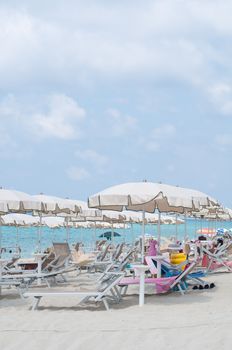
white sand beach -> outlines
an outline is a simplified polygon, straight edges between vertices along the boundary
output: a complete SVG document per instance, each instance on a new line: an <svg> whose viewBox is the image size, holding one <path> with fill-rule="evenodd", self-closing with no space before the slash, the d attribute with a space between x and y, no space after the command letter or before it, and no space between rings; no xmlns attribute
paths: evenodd
<svg viewBox="0 0 232 350"><path fill-rule="evenodd" d="M208 276L208 280L215 282L216 288L209 290L191 290L183 297L177 292L166 295L150 295L146 296L144 307L138 307L138 296L134 294L136 287L117 305L113 305L108 313L102 304L85 307L76 306L78 301L74 298L47 298L42 300L38 311L29 311L31 300L21 300L15 290L3 290L0 303L0 350L6 350L21 349L25 350L30 349L76 349L80 350L99 349L173 349L177 348L194 349L231 349L232 336L231 332L232 320L232 309L231 296L232 274L226 273Z"/></svg>

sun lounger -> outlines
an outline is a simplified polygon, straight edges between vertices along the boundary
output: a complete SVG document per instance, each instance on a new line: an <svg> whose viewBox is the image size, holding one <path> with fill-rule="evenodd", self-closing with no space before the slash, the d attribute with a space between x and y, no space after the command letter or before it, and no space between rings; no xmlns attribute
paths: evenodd
<svg viewBox="0 0 232 350"><path fill-rule="evenodd" d="M210 250L203 246L201 248L201 252L203 256L202 259L202 267L204 267L205 268L207 273L208 273L220 270L220 269L225 268L228 272L232 272L232 261L227 259L227 254L228 250L231 246L231 243L228 243L228 242L217 248L213 251Z"/></svg>
<svg viewBox="0 0 232 350"><path fill-rule="evenodd" d="M159 261L161 262L161 273L163 277L170 277L179 275L183 269L184 268L189 264L189 260L185 260L185 261L177 265L173 265L164 259L164 260ZM204 287L207 283L201 278L205 277L206 273L202 271L198 270L199 271L194 271L190 273L187 275L187 279L193 284L193 283L202 285ZM145 259L149 269L152 274L156 274L157 272L157 266L156 257L150 256L146 256Z"/></svg>
<svg viewBox="0 0 232 350"><path fill-rule="evenodd" d="M69 291L60 289L55 291L49 290L43 290L24 292L24 298L31 297L35 300L33 300L32 310L36 310L42 298L47 297L80 297L81 299L78 304L82 304L92 300L97 303L98 302L103 302L104 306L105 306L106 310L109 310L109 305L108 300L116 300L111 296L115 294L114 293L113 289L120 281L124 274L122 273L110 273L107 278L104 279L96 290L83 292L84 291Z"/></svg>
<svg viewBox="0 0 232 350"><path fill-rule="evenodd" d="M145 278L145 284L151 284L157 287L156 288L157 293L165 293L169 291L173 290L177 288L183 296L187 289L187 285L186 280L188 275L192 272L198 262L194 261L187 266L185 270L180 273L176 276L169 277L153 278ZM124 289L123 294L125 295L128 286L131 285L135 284L139 284L139 278L129 277L125 277L120 281L119 286Z"/></svg>

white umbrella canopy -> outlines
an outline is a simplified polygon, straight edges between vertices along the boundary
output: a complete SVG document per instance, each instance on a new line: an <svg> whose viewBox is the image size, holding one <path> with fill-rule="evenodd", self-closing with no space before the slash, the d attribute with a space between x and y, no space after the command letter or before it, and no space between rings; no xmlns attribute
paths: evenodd
<svg viewBox="0 0 232 350"><path fill-rule="evenodd" d="M1 217L2 225L9 226L35 226L39 224L39 219L30 215L26 214L16 213L9 213L11 214L2 215Z"/></svg>
<svg viewBox="0 0 232 350"><path fill-rule="evenodd" d="M0 189L0 214L5 214L11 212L18 212L23 213L28 212L34 210L41 211L42 208L40 200L33 197L26 193L14 190Z"/></svg>
<svg viewBox="0 0 232 350"><path fill-rule="evenodd" d="M80 210L80 214L79 212L78 216L86 218L91 217L99 217L103 214L102 213L100 210L96 209L92 209L88 207L88 203L84 201L79 200L75 200L76 205L79 206Z"/></svg>
<svg viewBox="0 0 232 350"><path fill-rule="evenodd" d="M108 188L88 198L88 204L90 208L106 209L111 210L121 211L124 209L138 211L143 211L152 213L157 209L161 212L173 212L184 213L185 211L198 210L202 207L207 206L214 206L219 205L216 200L201 192L194 190L170 185L147 182L139 182L135 183L126 183Z"/></svg>
<svg viewBox="0 0 232 350"><path fill-rule="evenodd" d="M11 226L39 226L40 224L40 217L36 216L26 215L28 214L13 213L12 213L1 216L2 225ZM48 226L46 227L53 228L64 227L65 225L65 219L60 217L56 217L52 216L54 217L43 217L41 223L44 226Z"/></svg>
<svg viewBox="0 0 232 350"><path fill-rule="evenodd" d="M65 220L65 218L60 217L56 217L52 216L54 217L43 217L42 220L42 225L44 225L50 228L57 228L64 227L66 225Z"/></svg>
<svg viewBox="0 0 232 350"><path fill-rule="evenodd" d="M111 225L110 223L102 221L95 221L97 222L90 221L86 221L84 222L75 222L73 227L78 228L102 228L111 229L112 227L115 228L121 229L128 228L128 224L127 226L126 224L124 228L124 224L120 223L114 223Z"/></svg>
<svg viewBox="0 0 232 350"><path fill-rule="evenodd" d="M114 211L108 210L103 210L99 211L97 216L92 216L86 217L86 220L91 221L99 221L111 223L122 223L126 221L126 217L125 213L119 213Z"/></svg>
<svg viewBox="0 0 232 350"><path fill-rule="evenodd" d="M42 204L42 211L45 213L55 214L56 215L60 213L65 213L69 214L74 213L79 213L81 210L80 206L78 205L78 201L73 200L69 199L65 199L53 196L43 195L45 194L41 194L39 195L33 195L32 197L36 200L41 202Z"/></svg>
<svg viewBox="0 0 232 350"><path fill-rule="evenodd" d="M143 222L143 217L141 212L127 211L123 211L122 213L126 218L126 220L124 221L131 223L137 223L139 224ZM184 220L177 220L171 216L167 215L162 215L160 218L160 223L163 224L175 224L175 223L179 224L184 223ZM148 224L158 224L159 220L159 215L155 213L147 213L145 219L145 223Z"/></svg>
<svg viewBox="0 0 232 350"><path fill-rule="evenodd" d="M125 210L143 211L143 226L142 230L143 234L141 259L144 260L144 246L145 224L145 212L154 213L157 208L159 210L158 233L158 247L160 244L160 212L168 212L185 213L188 211L197 211L206 206L219 206L218 202L214 199L201 192L194 190L180 187L157 183L147 182L137 182L133 183L125 183L108 188L96 194L89 197L88 204L90 208L106 209L110 210L121 211Z"/></svg>
<svg viewBox="0 0 232 350"><path fill-rule="evenodd" d="M120 223L125 222L126 217L125 216L123 213L118 213L114 211L106 210L102 210L102 213L103 221L112 223Z"/></svg>
<svg viewBox="0 0 232 350"><path fill-rule="evenodd" d="M192 212L190 215L191 217L191 214L195 217L198 218L210 219L229 220L232 218L232 210L228 208L218 207L214 207L216 208L203 208L198 212Z"/></svg>
<svg viewBox="0 0 232 350"><path fill-rule="evenodd" d="M224 211L225 217L227 217L227 220L231 220L232 218L232 209L228 208L225 208Z"/></svg>

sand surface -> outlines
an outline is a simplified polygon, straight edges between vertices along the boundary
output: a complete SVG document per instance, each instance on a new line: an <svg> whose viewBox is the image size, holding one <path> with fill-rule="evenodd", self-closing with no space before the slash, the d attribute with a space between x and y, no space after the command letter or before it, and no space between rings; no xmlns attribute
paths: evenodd
<svg viewBox="0 0 232 350"><path fill-rule="evenodd" d="M228 350L232 348L232 274L223 274L211 275L208 279L216 283L216 288L211 290L191 291L183 297L178 292L167 295L148 295L145 300L146 304L143 308L138 306L138 297L135 293L136 287L131 288L131 294L124 298L120 304L112 306L109 312L105 311L103 305L98 306L94 305L84 308L77 305L78 300L74 298L49 298L42 300L38 311L30 311L31 300L21 300L16 291L3 289L0 301L0 350L8 350L47 349L52 350L67 349L90 350L133 349L213 349Z"/></svg>

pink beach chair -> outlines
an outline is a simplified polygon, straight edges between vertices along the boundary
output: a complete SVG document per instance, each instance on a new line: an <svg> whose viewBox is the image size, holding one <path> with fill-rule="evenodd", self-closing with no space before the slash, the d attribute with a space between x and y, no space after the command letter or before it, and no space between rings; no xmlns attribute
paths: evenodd
<svg viewBox="0 0 232 350"><path fill-rule="evenodd" d="M145 278L145 284L150 284L155 286L157 294L169 292L171 284L173 283L176 278L176 276L172 276L174 277L162 278ZM140 281L139 277L123 277L119 284L120 287L127 287L130 285L139 285ZM125 291L123 294L124 294L127 292Z"/></svg>
<svg viewBox="0 0 232 350"><path fill-rule="evenodd" d="M167 277L155 278L145 278L145 284L151 284L155 286L156 288L156 292L159 293L166 293L176 287L178 288L182 295L184 294L187 288L187 285L185 281L187 277L193 270L196 266L197 265L197 261L192 261L186 268L186 269L176 276ZM119 284L119 287L124 288L124 290L122 294L125 295L127 290L128 286L131 285L139 284L139 278L135 277L123 277Z"/></svg>
<svg viewBox="0 0 232 350"><path fill-rule="evenodd" d="M202 249L203 253L202 264L201 266L206 269L207 272L214 272L223 268L225 268L228 272L232 272L232 261L228 260L225 259L224 254L225 256L225 251L221 250L217 252L211 252L207 249L203 247Z"/></svg>

